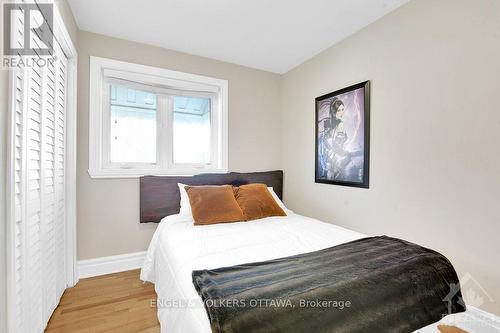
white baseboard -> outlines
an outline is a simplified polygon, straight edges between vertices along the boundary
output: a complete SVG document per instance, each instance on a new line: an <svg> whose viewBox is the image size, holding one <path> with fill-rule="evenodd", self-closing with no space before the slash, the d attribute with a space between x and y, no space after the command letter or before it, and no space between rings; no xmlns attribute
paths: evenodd
<svg viewBox="0 0 500 333"><path fill-rule="evenodd" d="M77 263L77 270L79 279L119 272L141 268L147 252L139 252L119 255L83 260L79 260Z"/></svg>

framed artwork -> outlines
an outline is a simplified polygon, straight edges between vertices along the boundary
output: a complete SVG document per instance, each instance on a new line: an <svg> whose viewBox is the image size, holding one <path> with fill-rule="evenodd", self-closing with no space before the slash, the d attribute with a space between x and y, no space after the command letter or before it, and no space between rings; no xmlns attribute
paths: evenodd
<svg viewBox="0 0 500 333"><path fill-rule="evenodd" d="M369 162L370 86L370 82L366 81L316 98L315 116L315 182L365 188L369 188Z"/></svg>

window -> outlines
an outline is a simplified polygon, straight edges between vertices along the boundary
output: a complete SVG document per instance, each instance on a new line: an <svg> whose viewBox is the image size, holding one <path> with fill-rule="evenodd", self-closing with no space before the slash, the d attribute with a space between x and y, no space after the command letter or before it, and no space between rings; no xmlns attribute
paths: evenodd
<svg viewBox="0 0 500 333"><path fill-rule="evenodd" d="M157 160L156 157L156 118L157 114L156 97L154 94L144 91L128 88L123 85L111 85L110 112L110 134L111 138L110 145L110 163L146 163L155 164Z"/></svg>
<svg viewBox="0 0 500 333"><path fill-rule="evenodd" d="M210 146L211 108L210 98L175 96L173 100L173 160L175 164L197 163L199 164L210 163L211 158L210 154L211 150Z"/></svg>
<svg viewBox="0 0 500 333"><path fill-rule="evenodd" d="M101 58L91 57L90 88L89 174L93 177L135 177L143 175L180 175L204 172L227 172L227 81L223 80Z"/></svg>

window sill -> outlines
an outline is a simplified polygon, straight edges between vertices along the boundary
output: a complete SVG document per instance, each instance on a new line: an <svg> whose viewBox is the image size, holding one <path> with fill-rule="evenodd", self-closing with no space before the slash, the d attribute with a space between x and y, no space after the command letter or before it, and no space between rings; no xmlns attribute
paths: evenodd
<svg viewBox="0 0 500 333"><path fill-rule="evenodd" d="M139 178L145 176L191 176L199 174L212 173L229 173L228 169L203 169L181 170L135 170L125 169L123 170L102 170L96 171L88 170L89 178L96 179L118 179Z"/></svg>

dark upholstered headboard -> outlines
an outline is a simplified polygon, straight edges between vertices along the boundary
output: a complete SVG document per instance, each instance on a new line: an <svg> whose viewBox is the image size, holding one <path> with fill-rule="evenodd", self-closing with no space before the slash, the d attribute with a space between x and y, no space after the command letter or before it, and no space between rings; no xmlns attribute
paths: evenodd
<svg viewBox="0 0 500 333"><path fill-rule="evenodd" d="M188 185L222 185L229 184L235 186L252 183L263 183L273 188L280 199L282 199L283 175L282 170L277 171L242 173L238 173L234 172L222 174L203 174L192 176L145 176L140 178L140 223L146 223L150 222L159 223L163 217L170 215L179 213L180 205L180 195L177 183L182 183Z"/></svg>

